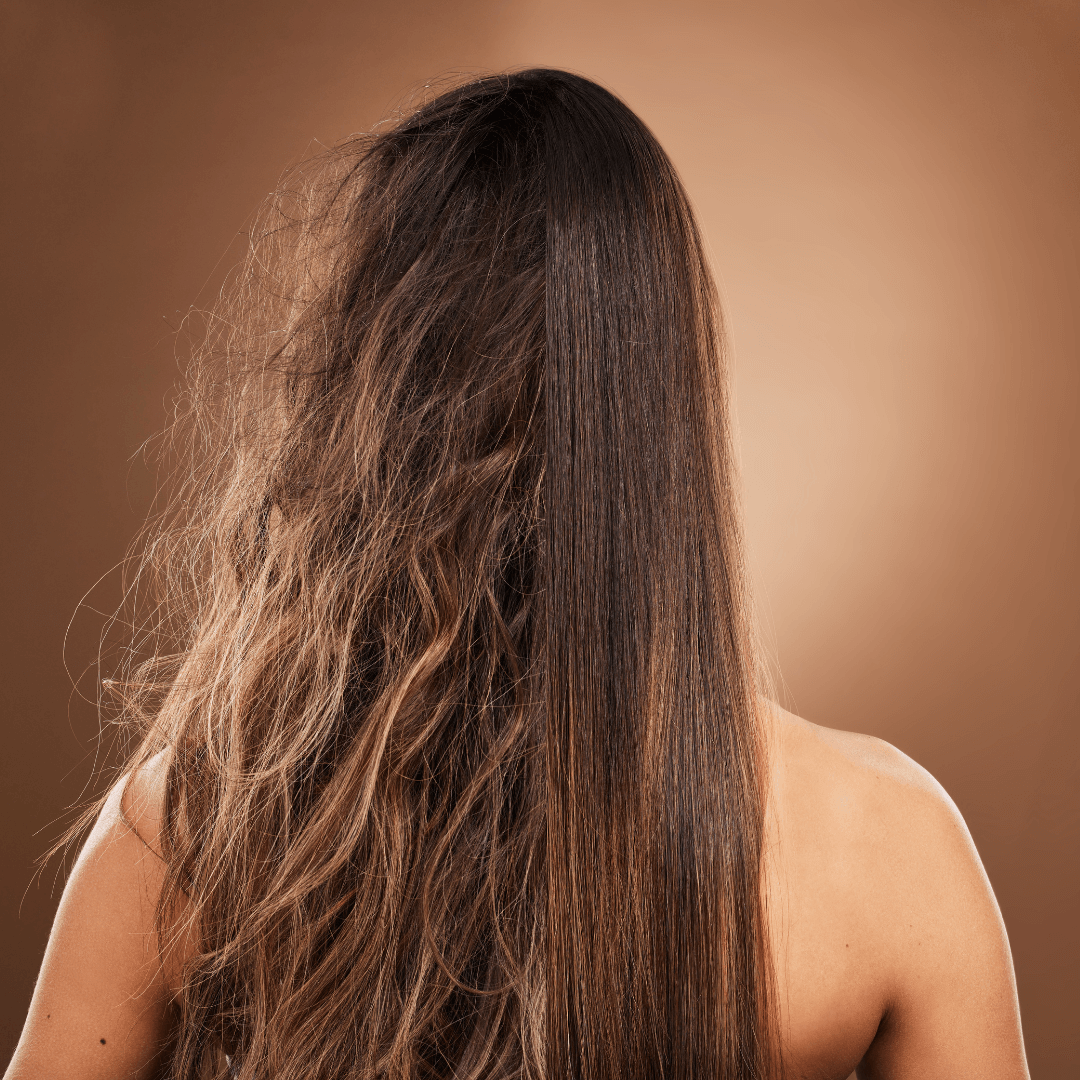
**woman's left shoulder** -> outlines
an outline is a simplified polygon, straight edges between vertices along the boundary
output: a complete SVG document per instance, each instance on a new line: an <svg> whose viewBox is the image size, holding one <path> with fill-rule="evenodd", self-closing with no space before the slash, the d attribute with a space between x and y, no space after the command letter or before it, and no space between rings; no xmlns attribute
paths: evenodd
<svg viewBox="0 0 1080 1080"><path fill-rule="evenodd" d="M111 790L69 876L56 915L22 1035L5 1076L6 1080L31 1080L60 1075L87 1080L120 1076L148 1077L154 1074L169 1028L169 984L158 946L156 911L165 869L157 844L165 760L161 755L123 777Z"/></svg>

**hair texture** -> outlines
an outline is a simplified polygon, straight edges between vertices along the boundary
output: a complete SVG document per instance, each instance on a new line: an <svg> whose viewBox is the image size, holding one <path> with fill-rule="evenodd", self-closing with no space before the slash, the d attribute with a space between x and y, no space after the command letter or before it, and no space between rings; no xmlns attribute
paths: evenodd
<svg viewBox="0 0 1080 1080"><path fill-rule="evenodd" d="M190 374L185 465L171 511L146 549L144 567L162 610L155 654L118 686L142 737L135 764L167 751L161 848L168 867L158 912L162 941L197 943L184 969L172 1077L220 1076L223 1046L242 1080L439 1077L598 1080L767 1077L774 1074L773 999L761 886L765 763L731 451L722 338L716 295L689 201L665 152L628 106L591 81L559 70L531 70L478 78L433 97L410 115L303 164L265 209L247 262Z"/></svg>

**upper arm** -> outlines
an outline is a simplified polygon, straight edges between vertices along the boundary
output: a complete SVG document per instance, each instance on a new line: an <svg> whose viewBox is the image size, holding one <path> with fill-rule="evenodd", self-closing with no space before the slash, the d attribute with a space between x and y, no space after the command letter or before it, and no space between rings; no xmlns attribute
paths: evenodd
<svg viewBox="0 0 1080 1080"><path fill-rule="evenodd" d="M156 840L161 773L160 760L114 787L81 851L61 898L21 1038L4 1080L36 1080L40 1078L80 1080L153 1076L156 1057L169 1036L168 991L157 945L155 914L165 866L151 844Z"/></svg>
<svg viewBox="0 0 1080 1080"><path fill-rule="evenodd" d="M877 1080L968 1078L1018 1080L1027 1076L1012 963L1006 931L990 884L963 818L949 797L930 775L895 749L874 739L872 818L876 825L878 851L874 857L881 956L889 981L887 1009L876 1037L859 1068L859 1077Z"/></svg>

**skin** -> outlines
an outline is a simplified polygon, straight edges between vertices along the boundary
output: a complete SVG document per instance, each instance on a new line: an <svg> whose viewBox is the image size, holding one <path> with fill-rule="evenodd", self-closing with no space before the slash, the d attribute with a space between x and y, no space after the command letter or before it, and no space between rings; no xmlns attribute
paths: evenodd
<svg viewBox="0 0 1080 1080"><path fill-rule="evenodd" d="M1011 956L1005 929L993 892L964 821L947 793L927 771L889 744L873 737L818 727L775 707L771 708L771 789L765 890L779 993L781 1029L789 1075L808 1080L842 1079L856 1069L859 1080L1019 1080L1028 1077Z"/></svg>
<svg viewBox="0 0 1080 1080"><path fill-rule="evenodd" d="M997 903L965 824L946 792L923 768L880 739L818 727L770 705L768 735L771 776L764 885L774 957L786 1075L794 1080L845 1080L856 1067L859 1080L1024 1080L1027 1075L1010 950ZM4 1080L151 1080L175 1018L168 1003L176 988L182 954L161 958L152 931L154 902L161 884L162 864L155 851L163 763L159 760L117 785L84 847L61 900L20 1042Z"/></svg>

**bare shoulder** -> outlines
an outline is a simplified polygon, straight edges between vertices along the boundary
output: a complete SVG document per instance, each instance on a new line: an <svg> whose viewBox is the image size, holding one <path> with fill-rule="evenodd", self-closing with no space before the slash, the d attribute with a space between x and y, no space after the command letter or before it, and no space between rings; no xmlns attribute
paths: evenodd
<svg viewBox="0 0 1080 1080"><path fill-rule="evenodd" d="M130 830L157 856L161 856L160 835L164 805L165 786L169 764L169 750L159 751L141 766L130 771L121 783L117 784L109 797L114 801L118 827Z"/></svg>
<svg viewBox="0 0 1080 1080"><path fill-rule="evenodd" d="M775 763L793 779L803 784L832 786L840 783L862 794L867 794L880 784L894 798L929 796L940 803L951 803L944 789L928 771L890 743L870 735L835 729L812 723L775 705L770 705L774 725L770 746L774 753Z"/></svg>
<svg viewBox="0 0 1080 1080"><path fill-rule="evenodd" d="M895 855L898 846L916 846L925 857L928 841L957 856L970 856L974 850L964 821L946 790L926 769L893 745L877 737L815 725L775 706L775 735L772 741L775 791L801 812L812 810L815 816L825 814L830 827L826 838L839 844L889 841Z"/></svg>
<svg viewBox="0 0 1080 1080"><path fill-rule="evenodd" d="M828 866L833 889L858 890L866 899L860 902L882 945L888 938L903 939L908 928L924 933L937 914L945 915L957 899L994 898L965 821L943 786L922 766L894 746L876 737L816 725L777 708L773 752L773 789L781 831L778 838L794 860Z"/></svg>
<svg viewBox="0 0 1080 1080"><path fill-rule="evenodd" d="M111 790L69 876L58 909L19 1044L5 1074L6 1080L28 1080L61 1075L91 1080L122 1075L148 1078L154 1075L170 1029L170 986L158 947L156 912L164 871L157 840L166 760L160 755L122 778Z"/></svg>
<svg viewBox="0 0 1080 1080"><path fill-rule="evenodd" d="M771 782L772 893L777 911L778 965L788 990L790 1022L806 1043L815 1041L807 1033L847 1030L847 1055L862 1041L860 1076L1026 1076L1011 960L1005 928L988 878L963 818L945 789L926 769L882 739L813 724L773 706L770 730Z"/></svg>

